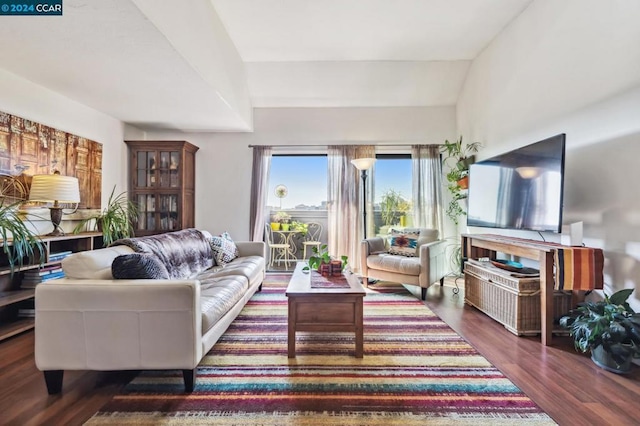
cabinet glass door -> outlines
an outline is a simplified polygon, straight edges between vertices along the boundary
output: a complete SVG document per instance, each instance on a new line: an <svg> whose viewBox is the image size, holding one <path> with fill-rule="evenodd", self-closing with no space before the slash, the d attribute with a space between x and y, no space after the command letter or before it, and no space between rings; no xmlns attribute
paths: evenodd
<svg viewBox="0 0 640 426"><path fill-rule="evenodd" d="M159 186L164 188L173 187L178 187L179 185L178 173L180 158L180 153L176 151L160 151L160 166L159 170L160 174L160 182Z"/></svg>
<svg viewBox="0 0 640 426"><path fill-rule="evenodd" d="M141 194L137 196L137 204L139 212L138 217L137 228L135 229L142 230L154 230L156 226L155 218L156 210L156 199L155 195L151 194Z"/></svg>
<svg viewBox="0 0 640 426"><path fill-rule="evenodd" d="M137 187L154 187L156 183L157 155L157 151L138 151L136 155L137 162L136 167Z"/></svg>
<svg viewBox="0 0 640 426"><path fill-rule="evenodd" d="M168 195L159 195L159 200L160 230L176 230L179 228L178 215L178 196L174 194Z"/></svg>

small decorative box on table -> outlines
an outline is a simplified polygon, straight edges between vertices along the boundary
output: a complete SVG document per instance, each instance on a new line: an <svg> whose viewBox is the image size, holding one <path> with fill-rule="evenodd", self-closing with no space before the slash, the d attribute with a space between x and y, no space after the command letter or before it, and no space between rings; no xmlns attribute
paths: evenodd
<svg viewBox="0 0 640 426"><path fill-rule="evenodd" d="M486 261L468 260L465 264L465 303L477 308L505 326L508 330L517 335L538 335L541 331L540 286L540 278L526 274L520 274L503 270ZM555 324L561 316L569 312L571 308L572 298L572 292L554 291L554 310L553 315ZM562 332L560 329L553 332Z"/></svg>

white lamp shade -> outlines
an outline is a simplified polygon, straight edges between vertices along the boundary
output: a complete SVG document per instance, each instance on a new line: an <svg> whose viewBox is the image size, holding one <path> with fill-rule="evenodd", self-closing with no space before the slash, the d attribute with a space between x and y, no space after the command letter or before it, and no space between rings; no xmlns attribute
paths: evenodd
<svg viewBox="0 0 640 426"><path fill-rule="evenodd" d="M376 160L375 158L359 158L361 159L357 159L351 160L351 163L359 170L368 170L372 167Z"/></svg>
<svg viewBox="0 0 640 426"><path fill-rule="evenodd" d="M79 183L77 178L58 174L50 174L48 175L34 175L32 181L29 197L29 201L70 203L80 203Z"/></svg>

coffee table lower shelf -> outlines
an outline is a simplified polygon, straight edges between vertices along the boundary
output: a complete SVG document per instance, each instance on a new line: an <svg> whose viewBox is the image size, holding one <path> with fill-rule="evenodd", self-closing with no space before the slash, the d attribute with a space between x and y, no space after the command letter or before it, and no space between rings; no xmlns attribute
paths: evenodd
<svg viewBox="0 0 640 426"><path fill-rule="evenodd" d="M309 295L307 296L289 296L288 305L288 358L295 358L296 354L296 331L321 332L355 332L355 358L363 358L363 295Z"/></svg>
<svg viewBox="0 0 640 426"><path fill-rule="evenodd" d="M355 358L363 358L363 298L366 294L357 276L353 274L344 274L349 285L349 288L311 288L309 273L303 272L304 262L298 262L286 291L286 295L288 299L288 358L296 358L296 331L317 332L353 332L355 336Z"/></svg>

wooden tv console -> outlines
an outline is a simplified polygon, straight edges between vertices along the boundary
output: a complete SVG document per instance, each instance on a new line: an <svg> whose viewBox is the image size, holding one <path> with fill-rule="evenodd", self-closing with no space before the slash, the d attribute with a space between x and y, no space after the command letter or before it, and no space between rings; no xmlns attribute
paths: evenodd
<svg viewBox="0 0 640 426"><path fill-rule="evenodd" d="M506 236L479 234L462 234L462 259L476 259L486 257L494 260L498 252L535 260L539 261L540 268L541 326L541 343L546 346L551 345L553 326L553 303L555 282L554 275L554 261L555 247L551 245L546 245L542 242L517 238L511 238ZM581 296L578 291L573 291L573 300L577 302Z"/></svg>

